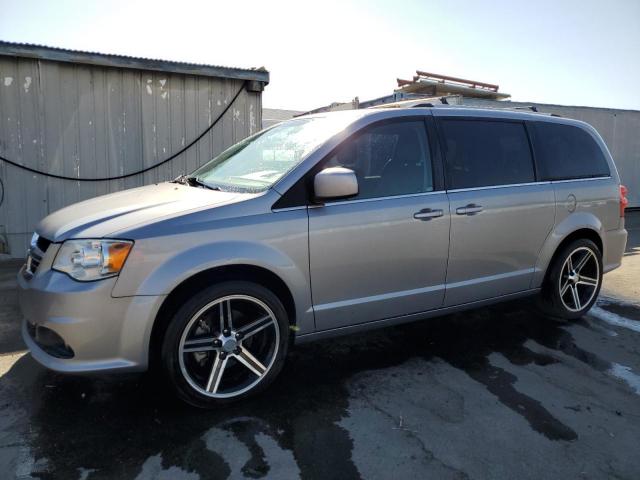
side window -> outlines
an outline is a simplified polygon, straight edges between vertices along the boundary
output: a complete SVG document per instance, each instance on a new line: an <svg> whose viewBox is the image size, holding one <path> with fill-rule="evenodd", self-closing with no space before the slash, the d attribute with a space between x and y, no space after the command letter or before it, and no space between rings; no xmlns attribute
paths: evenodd
<svg viewBox="0 0 640 480"><path fill-rule="evenodd" d="M590 134L579 127L547 122L535 122L535 133L534 146L542 180L559 180L577 178L586 178L610 175L608 164L601 149Z"/></svg>
<svg viewBox="0 0 640 480"><path fill-rule="evenodd" d="M448 188L454 189L526 183L535 181L534 167L527 134L524 124L516 122L507 122L460 119L443 119L441 123L445 141L445 165Z"/></svg>
<svg viewBox="0 0 640 480"><path fill-rule="evenodd" d="M341 166L352 169L356 173L360 193L354 199L362 199L428 192L433 190L433 180L432 167L425 125L421 120L401 122L393 122L371 127L346 140L327 161L323 167Z"/></svg>

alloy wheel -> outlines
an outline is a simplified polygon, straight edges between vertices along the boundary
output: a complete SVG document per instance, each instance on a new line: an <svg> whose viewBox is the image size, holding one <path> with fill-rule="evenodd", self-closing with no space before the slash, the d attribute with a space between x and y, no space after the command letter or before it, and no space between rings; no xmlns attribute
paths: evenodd
<svg viewBox="0 0 640 480"><path fill-rule="evenodd" d="M246 295L229 295L210 302L193 315L183 331L179 345L179 362L182 374L189 385L202 395L215 398L228 398L240 395L254 388L268 373L277 357L280 339L280 334L276 317L268 305L254 297Z"/></svg>
<svg viewBox="0 0 640 480"><path fill-rule="evenodd" d="M560 298L565 308L572 312L576 312L580 311L591 302L598 290L600 279L599 263L595 253L590 248L584 247L579 247L569 254L562 267L558 285Z"/></svg>

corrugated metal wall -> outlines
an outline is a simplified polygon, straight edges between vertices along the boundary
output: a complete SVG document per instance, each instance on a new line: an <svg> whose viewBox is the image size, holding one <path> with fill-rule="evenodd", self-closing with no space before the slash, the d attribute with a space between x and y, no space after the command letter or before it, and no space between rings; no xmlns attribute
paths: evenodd
<svg viewBox="0 0 640 480"><path fill-rule="evenodd" d="M508 106L536 106L540 112L553 113L566 117L584 121L595 127L606 143L614 159L622 181L629 189L629 207L640 207L640 111L568 106L517 102L503 102L464 98L462 103L466 105L486 106L496 108Z"/></svg>
<svg viewBox="0 0 640 480"><path fill-rule="evenodd" d="M136 171L164 160L202 133L222 111L243 84L241 80L127 69L12 57L0 57L0 155L35 169L61 175L86 178L114 176ZM4 201L0 207L0 239L7 240L9 254L23 257L36 222L48 214L74 202L110 192L174 178L179 174L190 172L232 144L259 130L261 123L261 94L244 90L218 124L194 146L172 161L147 173L123 180L104 182L77 182L54 179L26 172L0 161L0 177L4 184Z"/></svg>

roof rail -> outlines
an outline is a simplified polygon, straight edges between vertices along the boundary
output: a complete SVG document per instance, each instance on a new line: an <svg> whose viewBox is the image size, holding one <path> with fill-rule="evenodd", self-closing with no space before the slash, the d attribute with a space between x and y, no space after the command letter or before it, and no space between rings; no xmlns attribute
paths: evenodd
<svg viewBox="0 0 640 480"><path fill-rule="evenodd" d="M533 106L514 106L516 107L511 107L515 110L530 110L536 113L538 113L538 111L537 107Z"/></svg>
<svg viewBox="0 0 640 480"><path fill-rule="evenodd" d="M526 111L540 115L546 116L561 117L563 116L554 113L542 112L538 110L535 106L508 106L503 107L499 106L466 105L465 104L455 105L441 105L433 105L437 108L442 108L453 107L465 109L499 110L514 111L519 112Z"/></svg>
<svg viewBox="0 0 640 480"><path fill-rule="evenodd" d="M454 104L449 103L446 97L434 98L424 99L430 101L410 100L404 100L366 107L371 109L378 108L424 108L447 109L453 108L457 109L484 110L498 110L522 112L525 111L539 115L545 116L562 117L556 113L540 112L536 106L507 106L509 102L504 102L504 107L497 105L492 106L476 105ZM439 101L442 103L435 103Z"/></svg>

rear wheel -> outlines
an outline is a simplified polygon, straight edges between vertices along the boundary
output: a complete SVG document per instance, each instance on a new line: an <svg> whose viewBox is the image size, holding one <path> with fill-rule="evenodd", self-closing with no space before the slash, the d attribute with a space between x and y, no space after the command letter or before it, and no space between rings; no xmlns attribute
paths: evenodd
<svg viewBox="0 0 640 480"><path fill-rule="evenodd" d="M288 340L288 320L286 312L278 297L262 286L250 282L232 281L212 286L198 293L184 304L174 316L166 332L162 348L162 358L165 371L180 398L197 407L210 407L245 397L264 389L277 375L281 369L287 352Z"/></svg>
<svg viewBox="0 0 640 480"><path fill-rule="evenodd" d="M579 318L587 312L596 301L602 282L602 255L599 249L592 241L585 239L578 239L565 246L559 253L551 266L543 287L542 304L543 310L550 315L568 320Z"/></svg>

